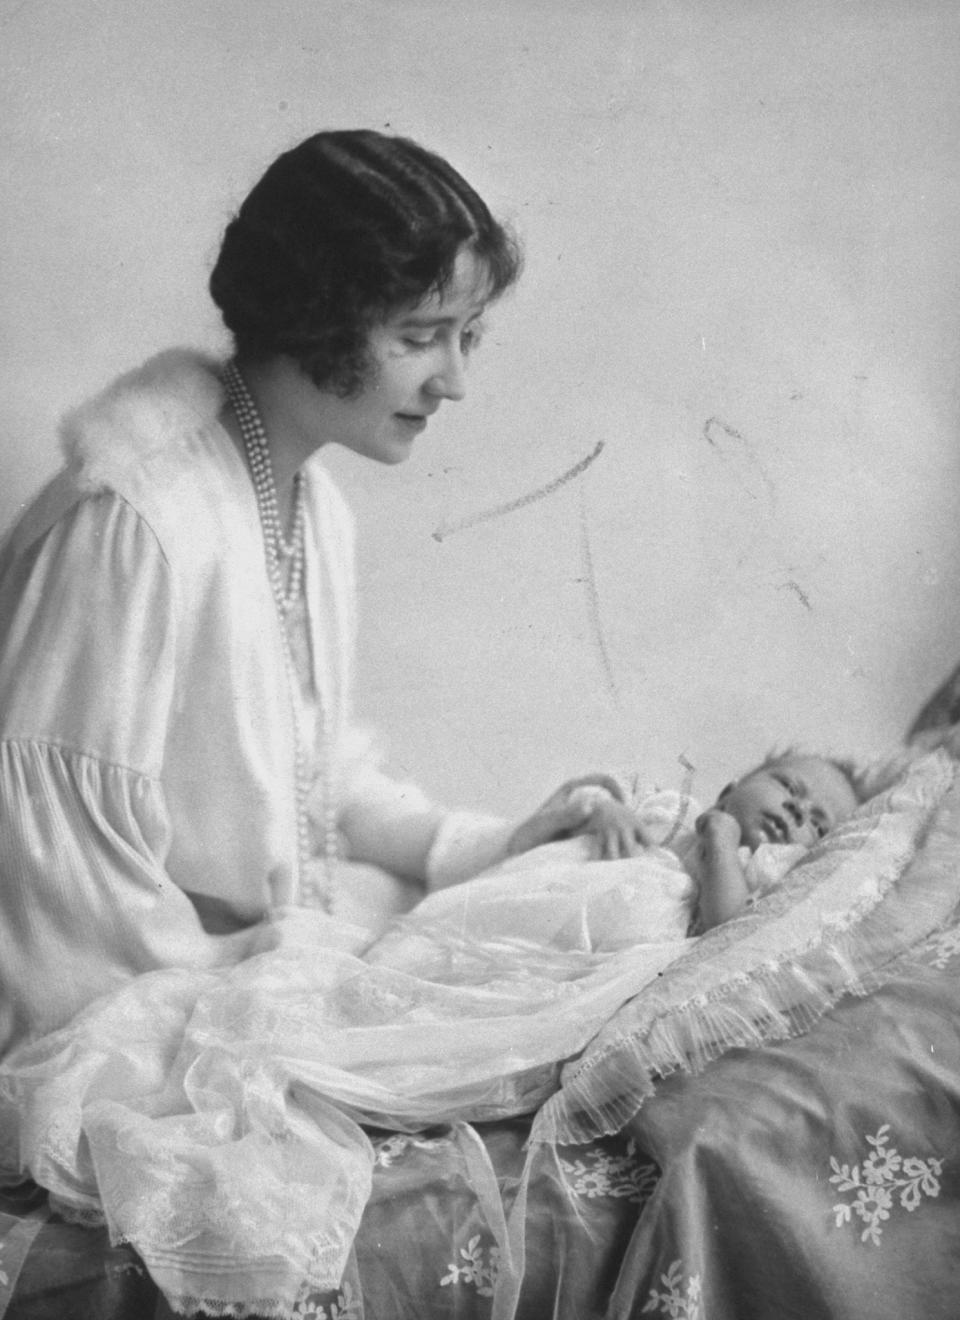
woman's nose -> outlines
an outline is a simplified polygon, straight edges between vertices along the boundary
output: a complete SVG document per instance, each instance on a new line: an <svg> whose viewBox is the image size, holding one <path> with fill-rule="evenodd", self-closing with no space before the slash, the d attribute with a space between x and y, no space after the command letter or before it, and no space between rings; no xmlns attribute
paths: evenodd
<svg viewBox="0 0 960 1320"><path fill-rule="evenodd" d="M466 395L466 363L460 348L451 344L445 355L441 369L430 377L426 383L425 389L433 396L454 401L461 401Z"/></svg>

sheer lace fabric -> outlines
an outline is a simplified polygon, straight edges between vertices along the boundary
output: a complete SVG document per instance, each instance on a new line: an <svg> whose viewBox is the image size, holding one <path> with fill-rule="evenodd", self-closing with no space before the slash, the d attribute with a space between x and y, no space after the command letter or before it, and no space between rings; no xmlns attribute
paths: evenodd
<svg viewBox="0 0 960 1320"><path fill-rule="evenodd" d="M260 951L229 968L160 971L141 976L83 1011L66 1027L13 1052L0 1070L0 1124L17 1138L7 1156L78 1215L101 1209L114 1240L130 1240L174 1308L228 1315L290 1315L304 1286L330 1290L338 1285L370 1189L372 1151L360 1122L398 1129L503 1117L533 1110L554 1090L559 1062L582 1048L625 997L654 977L684 948L682 912L692 884L674 859L643 868L580 861L572 860L484 878L433 896L362 957L366 932L318 911L292 908L278 915ZM493 1176L476 1141L467 1162L475 1189L492 1220L504 1218ZM666 925L650 926L657 890ZM626 915L643 943L624 945ZM636 897L646 888L651 912Z"/></svg>
<svg viewBox="0 0 960 1320"><path fill-rule="evenodd" d="M846 993L862 993L882 983L899 959L948 920L960 902L960 874L955 863L960 836L960 786L957 759L945 749L895 758L878 766L877 794L801 861L778 889L762 898L746 915L713 930L690 946L648 993L636 996L615 1012L581 1055L563 1068L560 1088L537 1116L533 1134L544 1141L575 1142L622 1129L653 1090L657 1078L678 1068L693 1071L732 1048L758 1046L805 1031Z"/></svg>
<svg viewBox="0 0 960 1320"><path fill-rule="evenodd" d="M696 942L680 936L693 885L674 857L655 848L641 865L593 862L561 848L433 895L370 948L366 932L318 911L292 908L278 914L257 951L232 966L150 972L98 1000L65 1027L13 1052L0 1070L0 1129L10 1134L7 1171L25 1170L81 1215L101 1209L115 1239L130 1240L175 1309L236 1316L294 1316L302 1288L335 1289L343 1272L370 1188L372 1152L361 1123L401 1130L439 1123L465 1124L539 1110L535 1137L548 1143L570 1140L571 1129L623 1125L657 1068L694 1067L715 1052L796 1030L944 920L960 899L960 876L953 861L960 838L960 806L952 758L937 752L917 764L744 918ZM523 1185L508 1222L478 1142L464 1163L504 1255L496 1314L506 1316L523 1264Z"/></svg>

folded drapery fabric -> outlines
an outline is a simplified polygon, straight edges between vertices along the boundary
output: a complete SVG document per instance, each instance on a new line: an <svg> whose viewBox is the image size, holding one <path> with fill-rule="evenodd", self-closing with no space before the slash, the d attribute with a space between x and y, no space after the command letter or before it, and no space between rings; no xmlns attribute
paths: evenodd
<svg viewBox="0 0 960 1320"><path fill-rule="evenodd" d="M369 1193L372 1150L361 1123L408 1131L447 1121L460 1133L467 1175L510 1269L504 1213L486 1155L467 1123L533 1111L554 1089L559 1061L583 1047L629 992L657 975L687 943L680 929L670 939L623 945L623 917L650 920L635 896L635 871L645 865L666 890L691 885L676 860L615 864L575 861L485 878L435 894L362 957L370 933L313 909L287 909L260 932L260 949L228 969L168 969L143 975L91 1005L67 1026L13 1052L0 1069L0 1128L7 1136L1 1164L12 1177L24 1170L50 1191L59 1210L86 1218L102 1212L114 1240L131 1242L175 1310L235 1316L292 1316L303 1288L332 1289L340 1280ZM479 914L496 912L499 930L521 932L498 940L490 921L471 939L468 909L473 885ZM600 930L617 935L615 949L594 947Z"/></svg>
<svg viewBox="0 0 960 1320"><path fill-rule="evenodd" d="M737 920L710 931L687 950L649 990L631 1000L608 1021L580 1057L564 1066L559 1092L545 1105L534 1124L534 1139L555 1142L581 1141L623 1128L653 1089L656 1079L679 1068L694 1071L731 1048L761 1045L805 1030L846 993L863 993L880 984L897 958L946 922L960 900L957 862L960 857L960 788L957 763L946 748L885 761L878 772L895 775L894 782L838 827L791 872L782 886Z"/></svg>
<svg viewBox="0 0 960 1320"><path fill-rule="evenodd" d="M315 910L288 909L260 932L258 949L233 966L148 973L97 1001L62 1029L14 1051L0 1070L0 1131L6 1133L1 1165L13 1176L25 1170L76 1215L104 1214L114 1239L131 1241L175 1310L234 1316L293 1316L303 1287L334 1288L341 1277L369 1191L373 1154L363 1123L407 1131L442 1122L460 1125L466 1170L501 1252L496 1314L509 1314L523 1268L523 1188L507 1220L483 1151L466 1124L539 1109L535 1148L627 1121L657 1071L695 1067L727 1048L801 1031L843 993L883 981L886 966L943 922L960 900L960 799L952 756L943 750L914 759L894 784L862 809L750 913L696 942L672 937L633 944L624 939L626 917L644 915L632 864L569 860L494 873L433 895L369 949L368 933ZM690 879L656 849L651 863L663 892Z"/></svg>

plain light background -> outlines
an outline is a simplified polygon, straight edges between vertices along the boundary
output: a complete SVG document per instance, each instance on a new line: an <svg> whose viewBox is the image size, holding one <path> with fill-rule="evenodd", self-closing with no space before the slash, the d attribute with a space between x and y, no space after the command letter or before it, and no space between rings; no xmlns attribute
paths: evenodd
<svg viewBox="0 0 960 1320"><path fill-rule="evenodd" d="M694 791L705 797L777 743L864 755L887 750L960 654L957 347L960 342L960 7L952 0L468 0L162 0L146 6L126 0L1 0L0 522L6 524L57 463L56 422L63 411L148 355L174 343L226 349L204 286L224 223L271 157L317 128L365 126L411 135L449 158L521 233L528 260L522 285L492 313L465 403L445 406L402 469L379 468L340 451L329 460L359 518L363 634L358 709L388 743L390 764L448 802L525 812L565 776L592 768L634 772L644 784L678 785L692 769Z"/></svg>

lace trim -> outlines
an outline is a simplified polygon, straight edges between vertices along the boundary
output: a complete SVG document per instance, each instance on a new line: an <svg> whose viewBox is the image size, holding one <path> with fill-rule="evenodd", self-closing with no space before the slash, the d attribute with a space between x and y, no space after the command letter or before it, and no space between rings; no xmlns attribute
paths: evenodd
<svg viewBox="0 0 960 1320"><path fill-rule="evenodd" d="M878 848L868 878L855 881L858 849L810 882L803 877L770 896L750 915L711 932L664 973L653 993L640 995L614 1018L580 1060L565 1067L560 1090L545 1103L535 1119L530 1141L578 1145L621 1130L653 1092L658 1079L678 1069L694 1073L731 1048L753 1048L805 1032L847 994L867 994L904 970L926 966L919 943L949 922L960 898L956 858L960 844L960 816L955 763L927 758L911 787L910 837L898 847ZM829 885L849 891L846 908L837 905L827 919L820 916L818 902L801 914L805 884L829 909ZM874 806L876 829L887 811L904 805L896 787ZM780 917L781 949L773 952L770 918Z"/></svg>
<svg viewBox="0 0 960 1320"><path fill-rule="evenodd" d="M235 1289L221 1284L215 1296L211 1290L201 1294L179 1291L177 1285L156 1261L146 1258L145 1264L172 1311L179 1315L227 1317L231 1320L323 1320L327 1312L320 1299L331 1298L329 1320L345 1320L362 1315L359 1298L346 1281L331 1283L330 1273L322 1274L312 1270L285 1291L280 1285L272 1295L233 1300L222 1295ZM243 1267L233 1260L223 1260L221 1277L243 1277ZM208 1272L215 1277L217 1272L208 1268Z"/></svg>
<svg viewBox="0 0 960 1320"><path fill-rule="evenodd" d="M165 1299L173 1313L187 1317L209 1316L231 1320L291 1320L291 1317L309 1316L310 1312L303 1309L303 1303L299 1300L292 1301L262 1298L254 1301L236 1302L226 1302L189 1295L179 1295L166 1292ZM307 1298L321 1289L307 1289Z"/></svg>
<svg viewBox="0 0 960 1320"><path fill-rule="evenodd" d="M69 1203L51 1192L49 1199L49 1206L50 1212L69 1224L90 1229L103 1228L106 1222L102 1209L98 1206L81 1206Z"/></svg>

